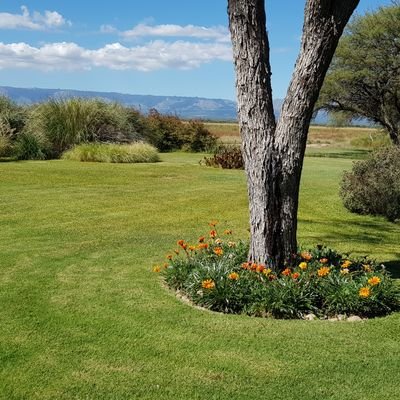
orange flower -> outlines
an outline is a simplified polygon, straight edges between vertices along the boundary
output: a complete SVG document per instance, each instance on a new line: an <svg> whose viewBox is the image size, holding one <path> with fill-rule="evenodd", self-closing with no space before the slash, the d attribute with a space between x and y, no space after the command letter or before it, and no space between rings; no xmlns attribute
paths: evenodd
<svg viewBox="0 0 400 400"><path fill-rule="evenodd" d="M225 229L227 230L224 230L224 234L227 235L231 235L232 233L233 232L229 229Z"/></svg>
<svg viewBox="0 0 400 400"><path fill-rule="evenodd" d="M201 237L199 237L198 241L200 242L198 243L203 243L205 239L204 235L203 237L202 235Z"/></svg>
<svg viewBox="0 0 400 400"><path fill-rule="evenodd" d="M307 262L302 262L299 264L299 268L302 270L306 270L308 266Z"/></svg>
<svg viewBox="0 0 400 400"><path fill-rule="evenodd" d="M372 286L378 285L381 281L381 279L379 277L375 276L372 277L368 279L368 284L370 284Z"/></svg>
<svg viewBox="0 0 400 400"><path fill-rule="evenodd" d="M269 280L272 281L276 279L277 277L277 276L273 274L269 274L271 275L268 275Z"/></svg>
<svg viewBox="0 0 400 400"><path fill-rule="evenodd" d="M203 249L207 249L209 245L206 243L201 243L198 245L198 249L202 250Z"/></svg>
<svg viewBox="0 0 400 400"><path fill-rule="evenodd" d="M250 266L250 270L255 271L257 270L258 266L258 264L254 263L250 263L249 268Z"/></svg>
<svg viewBox="0 0 400 400"><path fill-rule="evenodd" d="M202 287L205 289L213 289L215 287L215 283L212 279L209 279L202 281Z"/></svg>
<svg viewBox="0 0 400 400"><path fill-rule="evenodd" d="M223 249L221 247L217 247L213 250L214 252L217 256L222 256L223 254Z"/></svg>
<svg viewBox="0 0 400 400"><path fill-rule="evenodd" d="M183 247L185 245L185 241L182 239L177 241L178 246Z"/></svg>
<svg viewBox="0 0 400 400"><path fill-rule="evenodd" d="M161 271L160 265L159 267L158 265L153 267L153 272L158 273Z"/></svg>
<svg viewBox="0 0 400 400"><path fill-rule="evenodd" d="M218 221L214 221L216 220L212 221L208 224L212 227L215 227L218 223Z"/></svg>
<svg viewBox="0 0 400 400"><path fill-rule="evenodd" d="M191 245L190 247L189 245L189 250L191 251L195 251L196 249L196 247Z"/></svg>
<svg viewBox="0 0 400 400"><path fill-rule="evenodd" d="M251 263L247 262L246 262L242 264L242 268L247 270L251 269L250 268Z"/></svg>
<svg viewBox="0 0 400 400"><path fill-rule="evenodd" d="M179 255L180 251L179 253L179 250L175 249L177 250L174 250L175 254L178 255Z"/></svg>
<svg viewBox="0 0 400 400"><path fill-rule="evenodd" d="M233 272L228 275L228 279L233 280L238 280L239 278L239 274L235 272Z"/></svg>
<svg viewBox="0 0 400 400"><path fill-rule="evenodd" d="M322 258L319 260L321 264L325 264L328 263L328 259L326 258Z"/></svg>
<svg viewBox="0 0 400 400"><path fill-rule="evenodd" d="M256 271L262 273L266 268L264 265L260 264L258 266L257 264Z"/></svg>
<svg viewBox="0 0 400 400"><path fill-rule="evenodd" d="M304 251L300 253L300 255L304 260L309 261L312 259L312 255L308 252L306 251Z"/></svg>
<svg viewBox="0 0 400 400"><path fill-rule="evenodd" d="M217 235L217 234L216 230L211 230L210 233L209 232L211 238L215 238Z"/></svg>
<svg viewBox="0 0 400 400"><path fill-rule="evenodd" d="M292 278L294 279L298 279L300 276L301 275L297 272L296 272L292 274Z"/></svg>
<svg viewBox="0 0 400 400"><path fill-rule="evenodd" d="M318 269L317 273L319 277L323 277L328 275L330 272L330 268L328 267L322 267Z"/></svg>
<svg viewBox="0 0 400 400"><path fill-rule="evenodd" d="M359 289L359 296L363 298L368 298L371 294L371 290L367 287L363 287Z"/></svg>
<svg viewBox="0 0 400 400"><path fill-rule="evenodd" d="M173 256L170 254L165 257L169 260L172 260Z"/></svg>
<svg viewBox="0 0 400 400"><path fill-rule="evenodd" d="M289 276L291 274L291 270L288 268L286 268L286 269L282 271L282 275L287 276Z"/></svg>
<svg viewBox="0 0 400 400"><path fill-rule="evenodd" d="M163 265L164 269L168 268L169 264L168 266L168 263L164 263Z"/></svg>

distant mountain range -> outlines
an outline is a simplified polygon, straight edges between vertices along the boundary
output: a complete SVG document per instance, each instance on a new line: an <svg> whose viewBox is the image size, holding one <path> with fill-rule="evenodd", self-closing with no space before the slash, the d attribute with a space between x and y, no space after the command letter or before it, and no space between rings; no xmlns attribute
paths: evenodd
<svg viewBox="0 0 400 400"><path fill-rule="evenodd" d="M212 99L196 97L168 96L138 95L113 92L82 91L78 90L53 89L33 88L20 88L4 86L0 86L0 95L7 96L19 104L31 104L46 101L52 98L67 98L71 97L90 98L97 98L109 101L114 101L137 109L146 114L151 109L155 109L161 113L166 114L173 114L185 119L193 118L207 120L234 121L237 119L236 106L236 102L230 100L218 99ZM328 120L326 113L320 112L314 122L320 124L326 124ZM274 99L274 110L278 116L280 111L283 99Z"/></svg>

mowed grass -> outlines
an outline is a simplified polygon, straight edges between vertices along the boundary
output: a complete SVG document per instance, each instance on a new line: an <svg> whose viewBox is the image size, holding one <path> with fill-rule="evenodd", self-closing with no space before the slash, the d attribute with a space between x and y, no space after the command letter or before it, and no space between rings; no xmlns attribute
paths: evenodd
<svg viewBox="0 0 400 400"><path fill-rule="evenodd" d="M248 213L244 172L222 170L198 166L199 155L174 153L162 156L163 162L156 164L118 165L61 161L0 163L0 399L254 399L397 399L400 377L399 314L358 323L318 321L286 321L217 314L192 308L180 301L162 285L159 275L150 272L152 265L160 262L180 238L194 240L209 229L207 223L212 219L219 219L221 227L231 227L237 237L246 238ZM299 234L301 244L325 243L340 250L371 255L396 267L400 259L400 226L379 218L355 216L344 210L338 197L338 182L343 170L351 167L351 159L307 158L302 181Z"/></svg>

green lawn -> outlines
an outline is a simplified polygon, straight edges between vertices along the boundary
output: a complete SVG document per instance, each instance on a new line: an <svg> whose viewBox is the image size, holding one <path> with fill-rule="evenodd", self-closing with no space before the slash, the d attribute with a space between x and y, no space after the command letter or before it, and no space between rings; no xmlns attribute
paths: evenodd
<svg viewBox="0 0 400 400"><path fill-rule="evenodd" d="M183 303L161 285L160 276L151 272L151 267L160 261L179 238L193 239L208 230L207 222L217 218L222 225L233 229L237 237L247 238L247 198L243 171L227 171L198 166L199 155L176 153L162 156L163 163L128 165L84 163L61 161L0 163L0 399L185 399L286 399L384 400L397 398L400 375L399 314L358 323L317 321L282 321L218 314L195 309ZM301 195L299 238L302 244L324 243L339 250L371 255L390 266L398 275L400 258L400 224L391 224L380 218L355 216L344 210L338 197L338 184L342 171L351 167L350 159L308 157L305 164Z"/></svg>

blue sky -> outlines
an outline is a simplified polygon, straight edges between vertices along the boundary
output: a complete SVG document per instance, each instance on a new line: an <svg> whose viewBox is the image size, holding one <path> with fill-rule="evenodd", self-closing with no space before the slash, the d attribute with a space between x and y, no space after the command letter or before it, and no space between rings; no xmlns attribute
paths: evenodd
<svg viewBox="0 0 400 400"><path fill-rule="evenodd" d="M234 73L231 58L231 49L227 27L226 0L205 0L199 1L177 0L115 0L111 1L73 0L14 0L8 1L0 0L0 86L57 88L119 92L137 94L171 95L234 99L235 95ZM298 52L305 0L271 0L266 2L268 31L270 39L273 88L274 98L284 97ZM379 6L389 4L391 0L361 0L356 13L362 14Z"/></svg>

